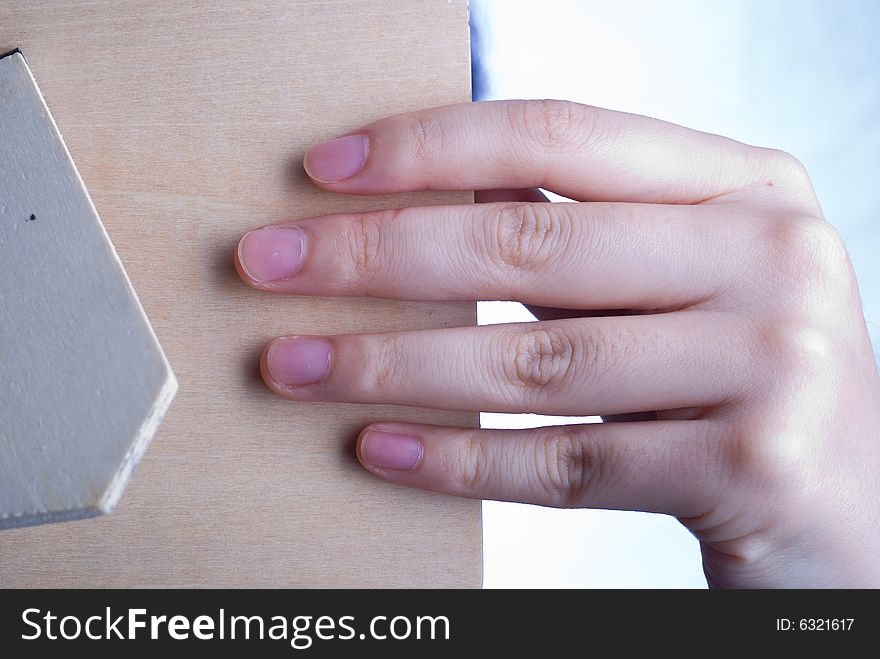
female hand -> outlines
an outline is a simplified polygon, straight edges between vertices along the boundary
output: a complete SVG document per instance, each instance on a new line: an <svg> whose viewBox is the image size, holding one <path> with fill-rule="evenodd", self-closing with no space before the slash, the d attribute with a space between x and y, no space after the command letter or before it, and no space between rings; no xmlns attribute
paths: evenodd
<svg viewBox="0 0 880 659"><path fill-rule="evenodd" d="M676 516L700 539L707 578L712 586L880 586L880 442L880 383L853 272L842 239L824 219L806 172L794 157L650 119L561 101L462 103L388 118L311 149L303 164L316 185L335 192L366 194L430 189L487 191L488 203L333 216L290 222L248 233L237 246L236 265L244 280L257 289L297 295L364 295L415 300L516 300L539 307L543 322L359 335L279 338L266 345L261 358L262 375L273 392L292 400L382 403L503 412L606 416L606 423L514 431L449 428L394 422L371 424L358 437L358 457L366 468L387 481L456 495L570 507L592 507L662 512ZM543 203L536 187L546 188L581 203Z"/></svg>

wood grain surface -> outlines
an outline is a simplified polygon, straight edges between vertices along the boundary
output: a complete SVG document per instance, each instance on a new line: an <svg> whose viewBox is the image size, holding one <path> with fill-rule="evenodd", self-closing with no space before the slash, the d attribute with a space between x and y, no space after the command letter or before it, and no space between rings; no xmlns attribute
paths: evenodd
<svg viewBox="0 0 880 659"><path fill-rule="evenodd" d="M425 193L379 197L334 196L311 186L300 169L307 146L387 114L470 98L467 3L399 0L378 2L203 0L175 3L4 0L0 5L0 51L21 47L179 380L180 391L116 512L106 518L0 532L0 586L315 587L474 587L480 584L480 503L409 490L385 484L358 467L352 442L362 425L382 418L474 426L477 415L398 407L296 403L275 398L261 383L256 365L260 347L270 337L286 333L319 334L463 325L475 322L474 305L274 296L249 289L234 274L231 255L237 240L247 230L271 222L335 212L470 201L467 193Z"/></svg>

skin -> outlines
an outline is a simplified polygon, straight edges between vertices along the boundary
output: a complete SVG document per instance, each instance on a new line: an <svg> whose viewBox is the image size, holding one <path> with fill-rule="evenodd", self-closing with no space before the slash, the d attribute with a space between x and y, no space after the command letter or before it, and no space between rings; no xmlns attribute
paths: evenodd
<svg viewBox="0 0 880 659"><path fill-rule="evenodd" d="M375 194L429 189L477 190L477 205L418 208L297 220L242 238L235 264L244 281L258 289L294 295L359 295L416 300L517 300L532 306L539 323L321 337L282 337L267 344L261 359L262 375L273 392L291 400L405 404L452 409L604 416L606 423L524 430L482 430L389 422L369 425L358 438L358 458L371 473L393 483L462 496L560 506L650 511L674 515L700 540L707 583L717 587L847 587L880 585L880 564L874 552L880 538L880 379L860 303L856 279L842 239L825 219L803 166L787 153L755 147L655 120L561 101L466 103L389 117L347 134L355 138L311 149L303 164L317 186L336 193ZM550 189L577 202L549 204L535 188Z"/></svg>

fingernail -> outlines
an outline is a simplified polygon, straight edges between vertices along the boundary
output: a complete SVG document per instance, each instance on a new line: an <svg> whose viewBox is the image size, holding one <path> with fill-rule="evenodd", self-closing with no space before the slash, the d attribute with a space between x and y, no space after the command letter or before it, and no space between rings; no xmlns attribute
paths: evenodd
<svg viewBox="0 0 880 659"><path fill-rule="evenodd" d="M304 159L304 168L309 176L316 181L327 183L335 183L350 178L362 169L366 160L368 148L368 139L366 135L351 135L324 142L313 147L308 151Z"/></svg>
<svg viewBox="0 0 880 659"><path fill-rule="evenodd" d="M417 438L412 436L381 431L368 431L362 439L360 447L361 457L372 466L410 471L417 467L423 457L423 443Z"/></svg>
<svg viewBox="0 0 880 659"><path fill-rule="evenodd" d="M239 260L243 269L250 278L260 283L289 278L298 272L301 267L303 259L303 232L297 227L268 227L247 233L239 243Z"/></svg>
<svg viewBox="0 0 880 659"><path fill-rule="evenodd" d="M294 338L276 340L270 347L267 357L267 361L269 373L273 380L282 384L297 386L318 383L326 378L330 370L330 346L327 341L319 339Z"/></svg>

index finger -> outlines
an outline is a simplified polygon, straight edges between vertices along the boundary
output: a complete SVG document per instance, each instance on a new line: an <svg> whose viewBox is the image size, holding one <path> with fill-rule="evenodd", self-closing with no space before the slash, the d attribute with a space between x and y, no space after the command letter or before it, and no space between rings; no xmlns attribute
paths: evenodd
<svg viewBox="0 0 880 659"><path fill-rule="evenodd" d="M498 101L456 104L392 116L312 148L305 157L304 168L317 185L336 192L364 194L401 192L426 189L469 190L541 187L581 201L626 201L670 204L703 202L752 185L774 187L802 177L802 168L792 156L770 149L760 149L720 136L689 129L652 118L563 101Z"/></svg>

